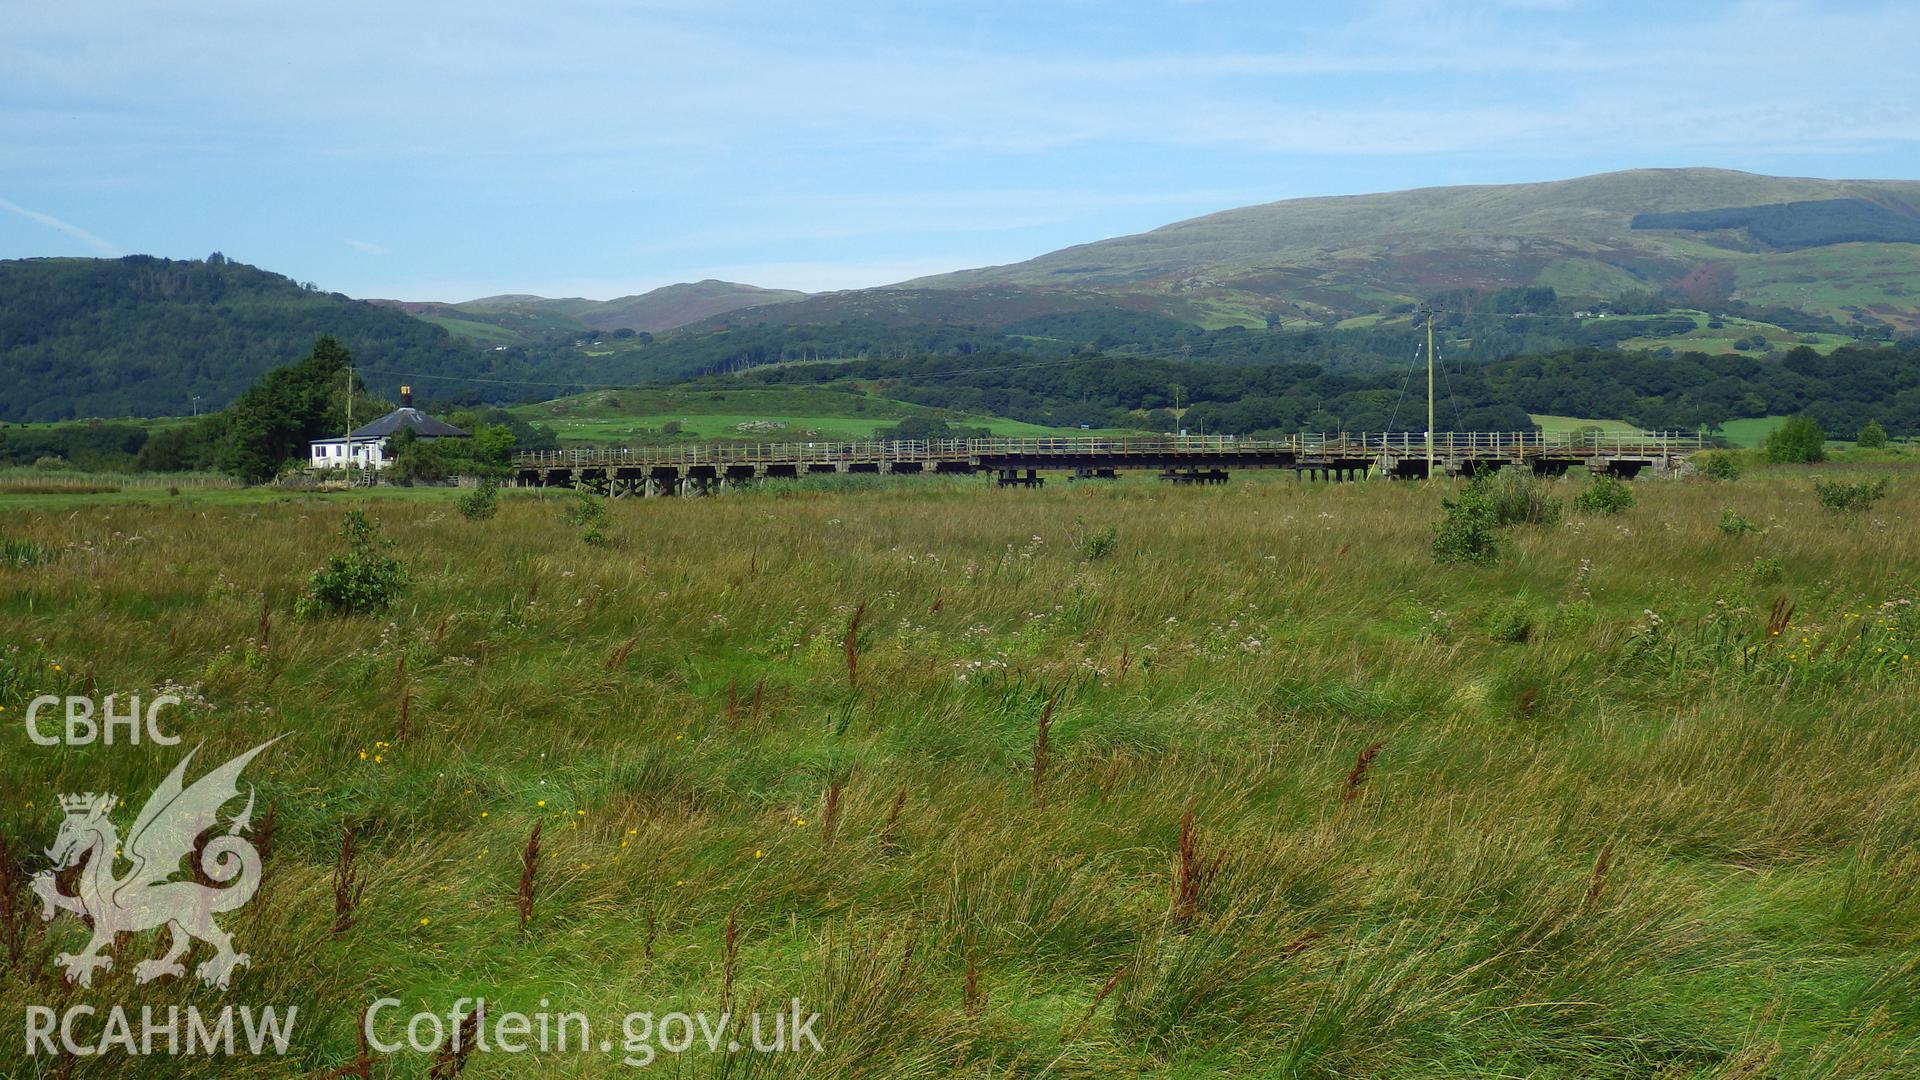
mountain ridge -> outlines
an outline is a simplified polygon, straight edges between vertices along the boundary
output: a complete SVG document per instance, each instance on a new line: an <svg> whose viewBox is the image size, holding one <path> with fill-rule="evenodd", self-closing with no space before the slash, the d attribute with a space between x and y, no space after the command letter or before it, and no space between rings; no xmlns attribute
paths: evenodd
<svg viewBox="0 0 1920 1080"><path fill-rule="evenodd" d="M1215 212L1139 233L1070 246L1023 261L912 279L874 289L819 295L783 312L747 307L707 321L713 326L812 321L905 308L917 318L992 326L1034 315L1032 295L1016 312L1002 310L1010 290L1050 289L1056 308L1089 291L1113 306L1168 315L1204 326L1323 325L1394 310L1451 290L1551 285L1566 295L1604 297L1677 288L1702 304L1741 299L1907 329L1920 328L1920 250L1902 233L1881 244L1854 227L1875 216L1920 225L1920 181L1775 177L1724 169L1639 169L1528 184L1464 185L1283 200ZM1635 229L1636 216L1817 204L1852 203L1874 211L1839 215L1834 241L1774 246L1742 229ZM1809 275L1826 281L1822 290L1798 288Z"/></svg>
<svg viewBox="0 0 1920 1080"><path fill-rule="evenodd" d="M1357 232L1372 225L1362 214L1394 210L1411 236L1468 229L1536 236L1549 223L1559 237L1602 238L1631 223L1632 214L1719 209L1737 204L1766 205L1823 196L1892 198L1909 216L1920 215L1920 182L1892 180L1834 180L1804 177L1776 177L1725 169L1681 168L1627 170L1553 181L1412 188L1388 192L1288 199L1214 212L1134 234L1070 246L1020 262L918 278L899 284L919 287L1028 280L1038 271L1059 279L1057 263L1085 258L1088 253L1147 245L1204 234L1221 227L1265 226L1264 249L1317 245L1330 252L1354 248ZM1292 211L1306 218L1285 223L1309 233L1287 237L1266 218ZM1555 206L1550 196L1574 195L1580 204ZM1453 215L1436 229L1434 211ZM1180 267L1198 264L1190 255ZM1516 208L1532 216L1515 218ZM1613 231L1603 227L1615 218Z"/></svg>
<svg viewBox="0 0 1920 1080"><path fill-rule="evenodd" d="M579 297L551 298L525 293L502 294L457 302L382 300L373 301L430 320L461 336L500 343L538 333L597 330L662 333L746 307L763 307L804 298L809 294L708 278L664 286L642 293L600 301Z"/></svg>

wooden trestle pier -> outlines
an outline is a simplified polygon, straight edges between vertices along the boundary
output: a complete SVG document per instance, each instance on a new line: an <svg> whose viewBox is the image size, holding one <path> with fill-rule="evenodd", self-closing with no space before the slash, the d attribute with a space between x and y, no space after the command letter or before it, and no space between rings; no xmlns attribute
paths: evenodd
<svg viewBox="0 0 1920 1080"><path fill-rule="evenodd" d="M829 474L984 475L1002 486L1036 486L1044 482L1041 472L1064 472L1077 479L1112 478L1122 470L1153 470L1172 483L1224 483L1233 469L1290 469L1303 479L1342 481L1371 477L1418 478L1429 475L1429 452L1424 433L1345 433L1258 440L1216 436L1104 437L724 444L531 452L518 455L512 476L515 486L578 488L609 496L702 494L764 479ZM1695 434L1653 433L1526 433L1436 433L1431 454L1434 474L1467 475L1503 468L1524 468L1544 475L1578 469L1624 477L1672 472L1703 445Z"/></svg>

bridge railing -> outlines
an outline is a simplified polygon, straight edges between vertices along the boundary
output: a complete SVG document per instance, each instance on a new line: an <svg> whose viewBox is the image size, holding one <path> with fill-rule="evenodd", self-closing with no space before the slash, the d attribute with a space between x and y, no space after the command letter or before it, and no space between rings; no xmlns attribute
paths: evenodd
<svg viewBox="0 0 1920 1080"><path fill-rule="evenodd" d="M1289 449L1317 445L1324 440L1339 441L1339 436L1295 436L1277 440L1255 440L1224 436L1153 436L1145 437L1072 437L830 442L731 443L632 448L578 448L520 453L515 459L521 466L644 465L716 465L776 462L805 464L856 461L916 461L961 459L998 455L1135 454L1173 451L1190 453L1258 449Z"/></svg>
<svg viewBox="0 0 1920 1080"><path fill-rule="evenodd" d="M1693 452L1704 447L1704 441L1697 433L1670 431L1595 431L1527 432L1436 432L1432 443L1437 456L1482 452L1566 450L1600 452ZM1403 454L1425 453L1427 438L1424 432L1365 433L1357 437L1365 449Z"/></svg>
<svg viewBox="0 0 1920 1080"><path fill-rule="evenodd" d="M1214 454L1292 453L1298 455L1423 455L1429 441L1425 432L1346 433L1336 432L1258 439L1223 436L1066 437L832 442L728 443L634 448L582 448L527 452L516 455L516 465L525 468L588 467L668 467L788 464L799 466L843 463L971 461L999 457L1058 457L1121 458L1175 454L1198 457ZM1704 445L1698 434L1678 432L1593 431L1565 432L1436 432L1431 442L1436 456L1564 451L1579 453L1688 453Z"/></svg>

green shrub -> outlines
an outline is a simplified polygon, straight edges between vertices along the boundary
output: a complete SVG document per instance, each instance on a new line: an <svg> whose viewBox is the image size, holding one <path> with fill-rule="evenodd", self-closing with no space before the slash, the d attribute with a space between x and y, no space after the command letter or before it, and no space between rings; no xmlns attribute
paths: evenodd
<svg viewBox="0 0 1920 1080"><path fill-rule="evenodd" d="M493 517L497 509L498 485L496 481L489 477L482 479L475 488L457 498L456 506L462 516L469 520L484 520Z"/></svg>
<svg viewBox="0 0 1920 1080"><path fill-rule="evenodd" d="M579 530L580 539L585 543L598 546L609 542L604 527L608 516L604 499L584 490L576 490L567 503L564 514L568 522Z"/></svg>
<svg viewBox="0 0 1920 1080"><path fill-rule="evenodd" d="M1809 416L1802 414L1791 418L1765 438L1761 448L1767 461L1777 463L1814 463L1824 460L1825 435L1819 424Z"/></svg>
<svg viewBox="0 0 1920 1080"><path fill-rule="evenodd" d="M1756 556L1747 567L1742 570L1741 575L1750 585L1770 585L1779 583L1784 577L1784 566L1778 558L1766 556Z"/></svg>
<svg viewBox="0 0 1920 1080"><path fill-rule="evenodd" d="M1620 514L1634 505L1634 497L1628 484L1617 477L1606 474L1595 474L1576 498L1576 505L1582 512L1600 515Z"/></svg>
<svg viewBox="0 0 1920 1080"><path fill-rule="evenodd" d="M1821 506L1830 513L1851 513L1864 511L1885 497L1887 490L1887 479L1883 477L1875 480L1855 482L1816 480L1814 487L1816 497Z"/></svg>
<svg viewBox="0 0 1920 1080"><path fill-rule="evenodd" d="M1496 512L1487 480L1479 476L1465 486L1457 500L1442 500L1443 517L1435 526L1435 534L1431 547L1434 558L1440 563L1466 563L1478 565L1492 565L1498 561L1501 549Z"/></svg>
<svg viewBox="0 0 1920 1080"><path fill-rule="evenodd" d="M1089 561L1096 561L1110 556L1117 548L1117 529L1111 525L1087 534L1080 538L1077 545L1083 558Z"/></svg>
<svg viewBox="0 0 1920 1080"><path fill-rule="evenodd" d="M1503 526L1524 524L1549 526L1560 522L1563 509L1562 501L1548 494L1548 483L1530 473L1514 470L1500 470L1492 475L1488 482L1488 491L1493 507L1496 525Z"/></svg>
<svg viewBox="0 0 1920 1080"><path fill-rule="evenodd" d="M1738 479L1742 472L1741 456L1737 452L1721 450L1704 452L1695 456L1693 460L1698 473L1707 479L1719 482L1730 482Z"/></svg>
<svg viewBox="0 0 1920 1080"><path fill-rule="evenodd" d="M1888 443L1888 436L1883 426L1876 420L1870 420L1857 432L1856 443L1859 447L1873 449L1884 448Z"/></svg>
<svg viewBox="0 0 1920 1080"><path fill-rule="evenodd" d="M1724 535L1735 536L1759 531L1758 526L1751 520L1730 509L1724 508L1717 527Z"/></svg>
<svg viewBox="0 0 1920 1080"><path fill-rule="evenodd" d="M310 576L308 593L296 603L296 613L308 617L324 614L349 615L385 610L409 584L409 576L399 561L383 553L384 542L375 524L358 509L345 514L340 533L347 543L347 552L330 556L327 565Z"/></svg>
<svg viewBox="0 0 1920 1080"><path fill-rule="evenodd" d="M1486 617L1486 627L1490 637L1497 642L1523 644L1530 639L1534 630L1534 616L1531 608L1524 599L1516 598L1496 604L1490 608Z"/></svg>

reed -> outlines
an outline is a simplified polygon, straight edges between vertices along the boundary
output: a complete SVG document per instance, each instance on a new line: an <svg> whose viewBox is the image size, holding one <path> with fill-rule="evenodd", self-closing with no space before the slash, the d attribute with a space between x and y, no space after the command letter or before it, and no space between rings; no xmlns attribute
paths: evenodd
<svg viewBox="0 0 1920 1080"><path fill-rule="evenodd" d="M850 618L842 643L848 683L850 687L858 687L859 647L859 633L867 608L866 602L862 601L855 608Z"/></svg>
<svg viewBox="0 0 1920 1080"><path fill-rule="evenodd" d="M355 912L364 896L366 887L358 861L357 826L350 821L343 825L342 836L333 870L333 919L330 929L334 935L343 935L351 928Z"/></svg>
<svg viewBox="0 0 1920 1080"><path fill-rule="evenodd" d="M1051 757L1050 736L1056 697L1050 696L1044 704L1037 721L1031 756L1031 785L1033 797L1037 803L1043 799L1048 766Z"/></svg>
<svg viewBox="0 0 1920 1080"><path fill-rule="evenodd" d="M1376 759L1384 746L1384 741L1372 743L1362 750L1343 781L1341 799L1343 804L1350 803L1359 797L1363 787L1368 781ZM1527 699L1530 707L1532 699Z"/></svg>
<svg viewBox="0 0 1920 1080"><path fill-rule="evenodd" d="M541 855L541 837L543 822L536 821L521 852L516 898L519 932L524 937L534 913L536 887Z"/></svg>

